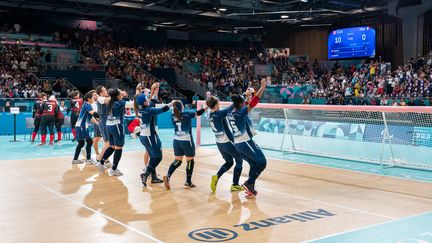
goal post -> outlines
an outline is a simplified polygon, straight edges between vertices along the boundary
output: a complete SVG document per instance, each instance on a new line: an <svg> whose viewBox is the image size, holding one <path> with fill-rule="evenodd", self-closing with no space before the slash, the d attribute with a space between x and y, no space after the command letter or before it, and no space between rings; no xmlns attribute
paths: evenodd
<svg viewBox="0 0 432 243"><path fill-rule="evenodd" d="M384 166L393 166L426 170L432 170L432 108L428 107L359 106L294 105L288 104L259 103L249 114L257 134L254 139L261 148L270 150L353 161L380 164ZM204 114L197 121L197 146L215 145L215 138L208 123L208 115ZM229 106L231 102L221 102L221 108ZM198 101L198 107L205 105L205 101Z"/></svg>

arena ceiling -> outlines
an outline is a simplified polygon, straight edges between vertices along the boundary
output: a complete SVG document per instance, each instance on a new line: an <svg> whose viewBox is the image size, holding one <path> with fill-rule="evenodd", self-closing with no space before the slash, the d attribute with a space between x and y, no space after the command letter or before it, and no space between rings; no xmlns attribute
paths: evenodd
<svg viewBox="0 0 432 243"><path fill-rule="evenodd" d="M146 25L161 28L184 30L227 31L233 31L258 30L266 26L280 25L297 26L310 26L329 25L343 19L386 13L389 0L268 0L158 0L154 1L142 0L67 0L63 1L55 0L0 0L0 10L11 12L18 10L48 12L95 20L108 20L119 19L139 21Z"/></svg>

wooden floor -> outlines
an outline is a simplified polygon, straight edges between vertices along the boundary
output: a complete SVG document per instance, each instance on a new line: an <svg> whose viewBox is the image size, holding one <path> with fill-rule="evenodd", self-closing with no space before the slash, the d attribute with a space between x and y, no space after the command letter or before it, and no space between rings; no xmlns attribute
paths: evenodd
<svg viewBox="0 0 432 243"><path fill-rule="evenodd" d="M0 242L105 242L197 242L194 237L203 240L197 230L205 228L223 228L238 235L228 242L300 242L432 210L432 192L430 183L426 183L296 163L280 160L270 159L267 167L257 183L258 199L246 199L243 193L229 193L232 176L231 172L221 178L216 195L210 193L209 182L211 175L215 173L222 161L217 151L207 148L200 148L197 152L194 179L197 189L183 189L185 173L183 164L173 176L171 191L165 191L161 184L143 190L139 177L142 166L142 152L124 153L120 166L125 175L118 178L98 175L96 168L89 166L71 166L71 158L39 159L0 162L1 185L0 190ZM172 158L172 150L164 150L164 159L157 173L165 174ZM244 176L249 168L245 163Z"/></svg>

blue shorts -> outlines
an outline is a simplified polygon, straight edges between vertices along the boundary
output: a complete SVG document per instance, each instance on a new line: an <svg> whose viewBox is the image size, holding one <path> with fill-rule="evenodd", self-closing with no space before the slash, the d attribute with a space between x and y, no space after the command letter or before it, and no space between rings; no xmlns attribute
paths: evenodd
<svg viewBox="0 0 432 243"><path fill-rule="evenodd" d="M77 141L81 141L89 139L91 139L89 132L87 128L77 127L75 127L76 135L76 139Z"/></svg>
<svg viewBox="0 0 432 243"><path fill-rule="evenodd" d="M162 155L161 142L157 134L152 136L140 136L140 140L143 145L145 146L146 150L149 154L150 158L162 158Z"/></svg>
<svg viewBox="0 0 432 243"><path fill-rule="evenodd" d="M124 146L125 142L125 138L124 127L122 124L119 124L115 125L105 126L108 134L108 139L110 146Z"/></svg>
<svg viewBox="0 0 432 243"><path fill-rule="evenodd" d="M242 161L242 158L240 154L236 149L233 143L232 142L228 142L226 143L216 143L219 151L224 159L227 160L233 158L237 161Z"/></svg>
<svg viewBox="0 0 432 243"><path fill-rule="evenodd" d="M94 137L97 138L98 138L102 137L101 130L100 131L100 126L95 124L93 126L94 133Z"/></svg>
<svg viewBox="0 0 432 243"><path fill-rule="evenodd" d="M266 159L262 151L259 147L253 140L248 140L250 141L235 144L235 146L236 150L240 153L241 157L248 162L251 166L264 165L267 163Z"/></svg>
<svg viewBox="0 0 432 243"><path fill-rule="evenodd" d="M174 155L177 156L181 156L194 157L195 155L195 145L193 141L187 141L175 140L174 138L173 143Z"/></svg>
<svg viewBox="0 0 432 243"><path fill-rule="evenodd" d="M107 142L109 141L109 138L106 126L100 123L99 126L100 132L104 141Z"/></svg>

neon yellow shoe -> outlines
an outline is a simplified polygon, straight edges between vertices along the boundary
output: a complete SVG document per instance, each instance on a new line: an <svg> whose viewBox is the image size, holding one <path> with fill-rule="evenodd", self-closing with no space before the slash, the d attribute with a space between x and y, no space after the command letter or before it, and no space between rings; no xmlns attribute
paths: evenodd
<svg viewBox="0 0 432 243"><path fill-rule="evenodd" d="M244 189L242 186L238 185L231 185L231 192L239 191L243 191Z"/></svg>
<svg viewBox="0 0 432 243"><path fill-rule="evenodd" d="M218 180L219 179L217 175L213 175L212 177L210 186L213 193L216 191Z"/></svg>

